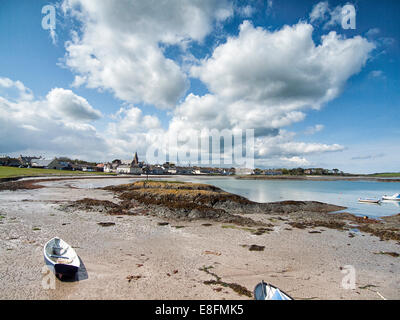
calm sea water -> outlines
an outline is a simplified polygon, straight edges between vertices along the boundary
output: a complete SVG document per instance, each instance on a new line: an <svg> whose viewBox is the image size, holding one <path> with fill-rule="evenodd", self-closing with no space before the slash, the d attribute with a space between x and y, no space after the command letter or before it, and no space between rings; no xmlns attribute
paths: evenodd
<svg viewBox="0 0 400 320"><path fill-rule="evenodd" d="M348 207L345 211L362 216L366 215L370 217L381 217L400 213L400 202L385 201L380 204L367 204L358 202L358 198L380 198L384 195L391 195L395 193L400 193L400 182L351 181L323 181L297 180L240 180L232 178L188 178L187 181L206 183L216 186L226 191L240 195L257 202L270 202L287 200L310 201L318 201Z"/></svg>

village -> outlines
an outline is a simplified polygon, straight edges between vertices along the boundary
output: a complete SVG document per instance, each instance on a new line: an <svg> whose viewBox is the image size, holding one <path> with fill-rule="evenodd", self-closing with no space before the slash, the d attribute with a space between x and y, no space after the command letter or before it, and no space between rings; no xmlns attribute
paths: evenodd
<svg viewBox="0 0 400 320"><path fill-rule="evenodd" d="M186 165L188 166L182 166L169 162L162 164L149 164L140 160L136 151L132 160L124 160L116 159L110 162L89 162L77 159L73 160L66 157L56 157L52 159L46 159L40 156L24 156L20 155L18 158L7 156L0 156L0 166L26 168L47 169L73 171L92 172L101 172L120 175L140 175L144 174L149 175L219 175L223 176L242 175L258 175L271 176L292 175L296 176L307 175L346 175L341 171L334 169L330 170L321 168L311 168L305 169L301 168L289 169L284 168L276 169L264 169L254 168L256 169L240 168L205 167Z"/></svg>

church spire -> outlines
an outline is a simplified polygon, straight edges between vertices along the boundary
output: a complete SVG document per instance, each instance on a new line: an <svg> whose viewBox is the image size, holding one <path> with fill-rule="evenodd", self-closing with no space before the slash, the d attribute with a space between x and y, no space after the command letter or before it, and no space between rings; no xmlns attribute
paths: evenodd
<svg viewBox="0 0 400 320"><path fill-rule="evenodd" d="M133 158L133 163L134 165L138 165L139 163L137 152L135 152L134 159Z"/></svg>

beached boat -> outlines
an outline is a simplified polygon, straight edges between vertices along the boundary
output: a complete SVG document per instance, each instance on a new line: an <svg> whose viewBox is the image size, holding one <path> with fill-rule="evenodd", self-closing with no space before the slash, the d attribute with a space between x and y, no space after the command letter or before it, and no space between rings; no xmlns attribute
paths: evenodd
<svg viewBox="0 0 400 320"><path fill-rule="evenodd" d="M368 203L373 203L378 204L382 201L380 199L368 198L359 198L358 200L359 202Z"/></svg>
<svg viewBox="0 0 400 320"><path fill-rule="evenodd" d="M44 247L44 258L45 262L48 266L59 278L66 277L73 277L77 272L80 266L80 260L74 249L68 244L60 238L55 237L47 242Z"/></svg>
<svg viewBox="0 0 400 320"><path fill-rule="evenodd" d="M261 283L257 284L254 290L254 294L255 300L294 300L289 295L282 291L278 288L270 284L268 284L263 281Z"/></svg>
<svg viewBox="0 0 400 320"><path fill-rule="evenodd" d="M400 194L398 193L395 194L391 196L384 195L382 198L384 200L400 201Z"/></svg>

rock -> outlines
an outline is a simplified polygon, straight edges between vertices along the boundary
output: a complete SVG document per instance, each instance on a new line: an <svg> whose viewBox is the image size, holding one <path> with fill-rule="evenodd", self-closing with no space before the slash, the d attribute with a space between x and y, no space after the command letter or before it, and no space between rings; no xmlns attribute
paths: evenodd
<svg viewBox="0 0 400 320"><path fill-rule="evenodd" d="M100 222L97 224L103 227L106 227L113 226L116 224L112 222Z"/></svg>
<svg viewBox="0 0 400 320"><path fill-rule="evenodd" d="M266 246L251 245L249 249L249 251L264 251L265 247Z"/></svg>

